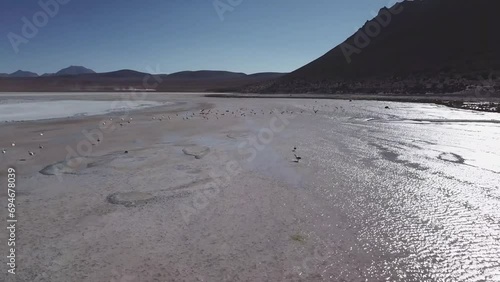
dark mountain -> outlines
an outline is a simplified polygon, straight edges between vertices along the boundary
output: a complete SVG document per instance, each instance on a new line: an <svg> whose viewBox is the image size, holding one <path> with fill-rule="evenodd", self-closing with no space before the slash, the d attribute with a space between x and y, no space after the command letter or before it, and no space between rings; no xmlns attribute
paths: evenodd
<svg viewBox="0 0 500 282"><path fill-rule="evenodd" d="M375 18L367 22L353 35L344 42L316 60L274 82L245 89L245 91L295 93L305 93L309 92L328 93L362 92L367 93L386 92L399 93L452 92L464 90L471 85L478 84L497 79L497 73L500 69L500 38L497 31L500 26L500 1L492 0L417 0L402 2L390 8L382 8Z"/></svg>
<svg viewBox="0 0 500 282"><path fill-rule="evenodd" d="M38 77L38 74L32 72L19 70L15 72L10 74L9 77L15 78L26 77Z"/></svg>
<svg viewBox="0 0 500 282"><path fill-rule="evenodd" d="M59 76L68 75L73 75L88 74L95 73L93 70L86 68L82 66L72 66L62 69L55 74L55 75Z"/></svg>

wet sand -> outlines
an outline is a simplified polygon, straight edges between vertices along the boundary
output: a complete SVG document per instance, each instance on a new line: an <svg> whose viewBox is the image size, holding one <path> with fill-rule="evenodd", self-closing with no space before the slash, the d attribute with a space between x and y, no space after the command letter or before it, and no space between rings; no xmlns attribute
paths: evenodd
<svg viewBox="0 0 500 282"><path fill-rule="evenodd" d="M151 94L140 99L172 104L127 112L95 116L0 124L0 146L8 151L0 157L0 182L6 184L6 167L17 168L17 274L1 277L7 281L385 281L500 281L500 119L499 114L474 112L427 104L387 102L301 99L211 98L200 95ZM122 97L117 94L88 94L73 98L115 102ZM65 95L39 95L22 97L39 101L74 99ZM0 201L7 204L7 193L3 188ZM0 232L0 241L6 242L8 232ZM0 251L7 256L7 244L2 244Z"/></svg>

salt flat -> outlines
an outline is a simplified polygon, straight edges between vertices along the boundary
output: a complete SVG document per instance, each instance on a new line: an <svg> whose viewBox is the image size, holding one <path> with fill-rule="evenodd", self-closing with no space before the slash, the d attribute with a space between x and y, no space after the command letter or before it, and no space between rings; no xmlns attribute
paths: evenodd
<svg viewBox="0 0 500 282"><path fill-rule="evenodd" d="M500 281L500 136L500 115L452 109L429 104L305 99L231 99L156 93L139 98L161 106L62 119L1 123L0 145L7 152L0 156L0 182L6 184L6 167L13 166L18 170L18 273L15 277L6 275L6 281L365 281L443 281ZM129 94L84 94L77 96L36 94L16 98L36 102L74 99L93 101L140 100ZM5 243L7 233L1 232L0 240ZM7 245L2 243L1 252L7 254ZM5 188L0 201L7 202ZM56 175L38 173L44 169ZM14 98L2 96L0 100Z"/></svg>
<svg viewBox="0 0 500 282"><path fill-rule="evenodd" d="M9 121L28 121L46 119L61 118L77 116L86 116L104 114L112 112L130 110L161 105L160 103L152 101L143 101L131 100L126 103L119 101L114 102L106 101L71 100L40 101L38 98L34 101L21 99L17 96L16 99L4 99L0 105L0 122Z"/></svg>

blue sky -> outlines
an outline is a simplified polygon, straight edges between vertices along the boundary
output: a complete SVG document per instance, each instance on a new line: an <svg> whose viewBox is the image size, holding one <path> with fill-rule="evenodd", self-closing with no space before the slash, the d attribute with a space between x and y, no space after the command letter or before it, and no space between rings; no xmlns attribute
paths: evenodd
<svg viewBox="0 0 500 282"><path fill-rule="evenodd" d="M42 0L41 1L58 3L59 10L43 24L43 10L37 0L0 0L0 73L10 73L19 69L33 71L38 73L55 72L70 65L82 65L98 72L111 71L121 69L167 73L185 70L198 70L203 69L235 71L249 73L270 71L290 72L315 59L342 42L383 6L391 6L395 0L215 0L223 4L242 2L227 11L220 17L214 5L214 0ZM23 16L38 29L31 39L23 35ZM17 43L18 53L14 50L11 40ZM38 22L34 21L34 15L38 15ZM63 4L53 1L68 2Z"/></svg>

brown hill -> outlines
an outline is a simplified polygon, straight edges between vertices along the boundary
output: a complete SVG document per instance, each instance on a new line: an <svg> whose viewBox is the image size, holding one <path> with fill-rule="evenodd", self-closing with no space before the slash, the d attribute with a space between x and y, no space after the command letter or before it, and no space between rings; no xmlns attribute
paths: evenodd
<svg viewBox="0 0 500 282"><path fill-rule="evenodd" d="M41 92L84 91L122 91L139 90L174 91L185 92L190 91L194 92L215 91L222 89L239 89L244 86L250 84L260 83L280 77L285 74L277 73L260 73L249 75L242 73L238 73L223 71L189 71L174 73L169 75L161 74L151 74L139 72L131 70L120 70L118 71L103 73L90 73L74 75L58 75L35 77L0 77L0 92Z"/></svg>

